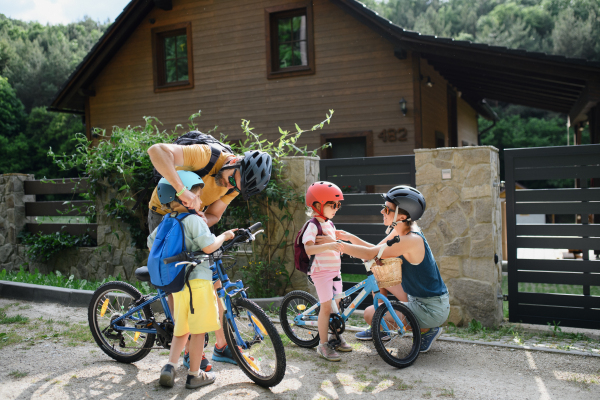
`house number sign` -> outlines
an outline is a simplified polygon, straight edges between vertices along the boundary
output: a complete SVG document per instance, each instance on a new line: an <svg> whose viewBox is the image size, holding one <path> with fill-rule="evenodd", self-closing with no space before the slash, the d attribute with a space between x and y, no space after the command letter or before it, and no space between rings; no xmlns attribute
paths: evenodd
<svg viewBox="0 0 600 400"><path fill-rule="evenodd" d="M378 137L384 142L407 141L407 130L404 128L395 129L386 129L382 130Z"/></svg>

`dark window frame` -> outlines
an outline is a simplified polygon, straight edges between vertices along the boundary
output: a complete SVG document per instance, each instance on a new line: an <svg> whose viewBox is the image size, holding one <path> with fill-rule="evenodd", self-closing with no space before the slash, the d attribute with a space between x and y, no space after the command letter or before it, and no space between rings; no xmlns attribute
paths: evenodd
<svg viewBox="0 0 600 400"><path fill-rule="evenodd" d="M185 22L151 29L152 41L153 72L154 84L154 92L156 93L175 90L190 89L194 87L193 65L192 37L191 22ZM166 81L164 43L164 39L168 37L177 36L182 34L186 34L187 44L188 80L168 83Z"/></svg>
<svg viewBox="0 0 600 400"><path fill-rule="evenodd" d="M267 79L276 79L288 77L308 75L315 73L314 41L313 22L313 14L312 1L307 1L265 8L265 30L266 52ZM306 33L308 65L302 66L296 66L280 69L279 66L277 39L278 35L277 25L275 22L278 18L297 15L302 12L306 13Z"/></svg>

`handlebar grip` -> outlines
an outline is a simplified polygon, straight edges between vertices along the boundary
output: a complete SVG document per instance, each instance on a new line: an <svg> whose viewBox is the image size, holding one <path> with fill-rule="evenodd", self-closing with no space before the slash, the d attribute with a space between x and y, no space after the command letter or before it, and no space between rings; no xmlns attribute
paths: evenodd
<svg viewBox="0 0 600 400"><path fill-rule="evenodd" d="M257 222L257 223L249 227L248 230L252 233L253 233L262 227L262 223L261 222Z"/></svg>
<svg viewBox="0 0 600 400"><path fill-rule="evenodd" d="M163 261L164 264L169 264L175 262L186 261L190 260L189 259L188 255L185 251L174 256L166 258Z"/></svg>
<svg viewBox="0 0 600 400"><path fill-rule="evenodd" d="M387 241L386 243L388 247L390 247L395 244L400 242L400 236L395 236L394 238Z"/></svg>

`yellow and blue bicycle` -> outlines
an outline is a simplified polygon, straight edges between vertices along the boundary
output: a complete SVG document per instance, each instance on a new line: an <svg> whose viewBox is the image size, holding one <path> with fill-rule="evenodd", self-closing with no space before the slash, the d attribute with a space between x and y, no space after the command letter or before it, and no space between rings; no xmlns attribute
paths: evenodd
<svg viewBox="0 0 600 400"><path fill-rule="evenodd" d="M213 281L220 280L223 287L216 292L225 304L224 335L238 365L248 377L261 386L270 387L279 384L285 375L286 359L282 341L273 323L259 306L248 298L242 281L231 282L225 271L222 260L229 257L222 254L240 242L252 242L262 223L258 223L246 229L239 229L232 240L217 251L209 255L200 252L184 253L164 261L168 263L176 261L188 263L200 263L208 258L213 272ZM174 323L166 298L167 294L159 289L156 294L144 296L132 286L124 282L109 282L98 288L93 295L88 311L88 320L93 337L102 350L109 356L119 362L130 363L141 360L153 349L170 348L173 335ZM150 278L146 266L135 270L136 279L149 282ZM154 314L151 305L159 300L163 308L158 315Z"/></svg>

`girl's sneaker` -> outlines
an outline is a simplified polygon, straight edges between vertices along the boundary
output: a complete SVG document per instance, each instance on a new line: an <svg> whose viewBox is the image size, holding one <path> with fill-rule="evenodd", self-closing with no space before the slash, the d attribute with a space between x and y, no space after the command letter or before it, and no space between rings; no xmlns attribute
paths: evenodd
<svg viewBox="0 0 600 400"><path fill-rule="evenodd" d="M430 350L431 347L435 340L442 334L443 328L439 327L429 329L426 333L421 334L421 341L420 352L424 353Z"/></svg>
<svg viewBox="0 0 600 400"><path fill-rule="evenodd" d="M216 379L215 373L200 372L198 376L187 375L186 384L186 388L190 389L194 389L214 383Z"/></svg>
<svg viewBox="0 0 600 400"><path fill-rule="evenodd" d="M344 338L340 336L341 343L336 347L335 346L335 350L342 352L349 352L353 351L352 347L348 344L347 343ZM329 337L330 342L333 339L335 339L335 336L331 335Z"/></svg>
<svg viewBox="0 0 600 400"><path fill-rule="evenodd" d="M167 364L162 368L159 380L159 384L164 387L173 387L176 374L175 369L171 364Z"/></svg>
<svg viewBox="0 0 600 400"><path fill-rule="evenodd" d="M216 344L213 351L212 360L214 361L221 362L225 362L237 365L237 363L233 357L231 351L227 345L221 349L219 349Z"/></svg>
<svg viewBox="0 0 600 400"><path fill-rule="evenodd" d="M332 361L337 362L341 361L341 357L339 355L329 344L330 343L325 343L323 344L319 344L317 347L317 352L320 356L329 361Z"/></svg>

